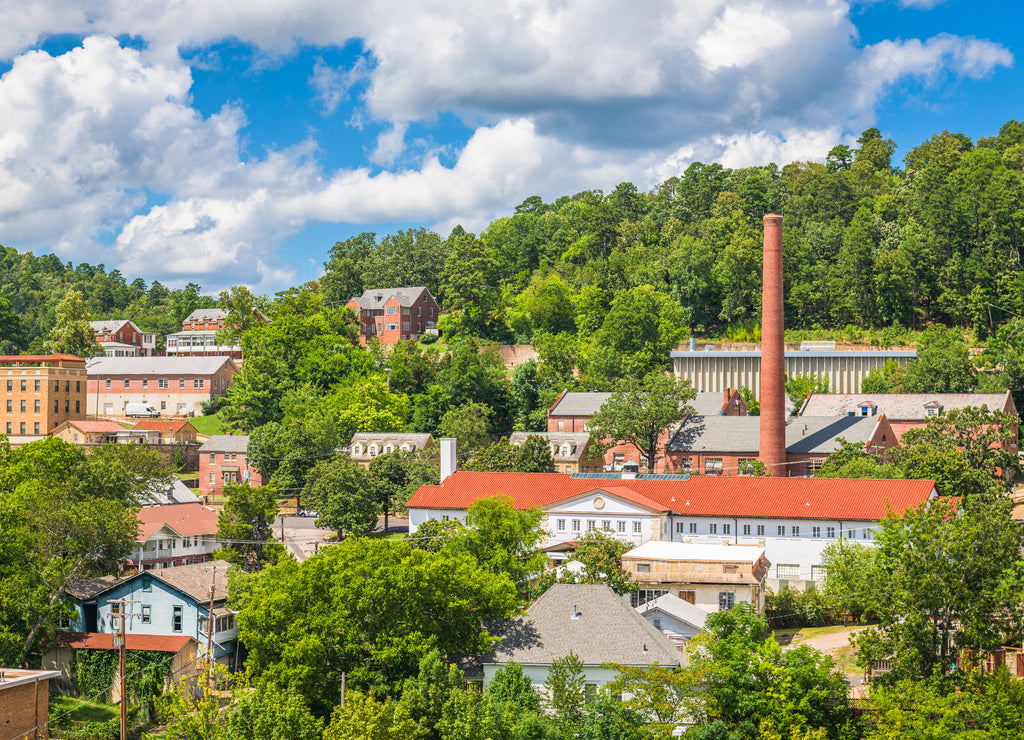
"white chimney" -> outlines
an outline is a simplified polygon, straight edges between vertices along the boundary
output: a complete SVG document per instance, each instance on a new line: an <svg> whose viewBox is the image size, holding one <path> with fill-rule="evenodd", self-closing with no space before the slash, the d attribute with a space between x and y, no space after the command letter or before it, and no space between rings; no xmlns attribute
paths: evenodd
<svg viewBox="0 0 1024 740"><path fill-rule="evenodd" d="M440 483L443 484L444 480L455 472L457 467L456 458L456 438L440 438Z"/></svg>

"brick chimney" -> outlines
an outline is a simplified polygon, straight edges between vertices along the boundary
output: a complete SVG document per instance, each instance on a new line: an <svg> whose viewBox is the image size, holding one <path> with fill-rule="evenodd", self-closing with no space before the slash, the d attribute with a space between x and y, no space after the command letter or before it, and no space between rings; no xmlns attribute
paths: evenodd
<svg viewBox="0 0 1024 740"><path fill-rule="evenodd" d="M759 457L771 475L784 477L788 475L786 464L785 422L784 319L783 290L782 215L767 213L764 217L762 319L761 352L760 423L760 446Z"/></svg>

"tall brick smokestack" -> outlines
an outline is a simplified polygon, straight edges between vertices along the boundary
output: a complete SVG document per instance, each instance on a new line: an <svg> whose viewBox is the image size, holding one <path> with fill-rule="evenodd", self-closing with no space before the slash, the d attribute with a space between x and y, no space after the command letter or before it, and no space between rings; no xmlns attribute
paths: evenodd
<svg viewBox="0 0 1024 740"><path fill-rule="evenodd" d="M772 476L787 476L785 432L784 314L783 291L782 216L777 214L765 214L764 219L762 321L761 350L760 426L760 459Z"/></svg>

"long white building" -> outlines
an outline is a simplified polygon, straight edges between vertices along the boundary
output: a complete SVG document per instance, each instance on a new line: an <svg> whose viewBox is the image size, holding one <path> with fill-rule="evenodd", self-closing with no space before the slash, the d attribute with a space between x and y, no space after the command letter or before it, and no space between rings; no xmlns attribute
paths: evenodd
<svg viewBox="0 0 1024 740"><path fill-rule="evenodd" d="M900 512L938 496L934 481L795 478L774 477L656 476L605 473L561 474L533 473L495 473L459 471L447 476L440 485L422 485L408 502L411 534L428 519L465 521L469 506L478 499L498 495L509 496L517 509L539 508L544 512L545 546L554 552L592 529L600 529L635 546L651 540L713 544L760 545L771 564L768 586L777 589L780 581L805 583L822 579L821 552L839 537L871 544L880 521L889 511Z"/></svg>

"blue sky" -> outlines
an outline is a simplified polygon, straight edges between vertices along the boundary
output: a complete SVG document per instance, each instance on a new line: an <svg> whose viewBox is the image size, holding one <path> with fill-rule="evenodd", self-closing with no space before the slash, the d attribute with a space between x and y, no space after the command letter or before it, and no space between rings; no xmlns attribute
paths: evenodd
<svg viewBox="0 0 1024 740"><path fill-rule="evenodd" d="M855 3L836 0L680 0L638 4L615 0L496 0L486 3L416 0L341 5L334 0L215 4L205 0L52 0L46 3L0 2L5 21L0 38L0 244L95 263L174 286L194 280L210 292L242 282L266 294L316 277L332 243L363 231L388 232L421 224L445 235L457 223L477 231L533 194L547 199L629 180L646 191L697 160L739 166L818 158L873 125L898 142L898 156L943 128L976 137L995 134L1006 120L1023 117L1020 36L1024 15L1020 3L925 0Z"/></svg>

